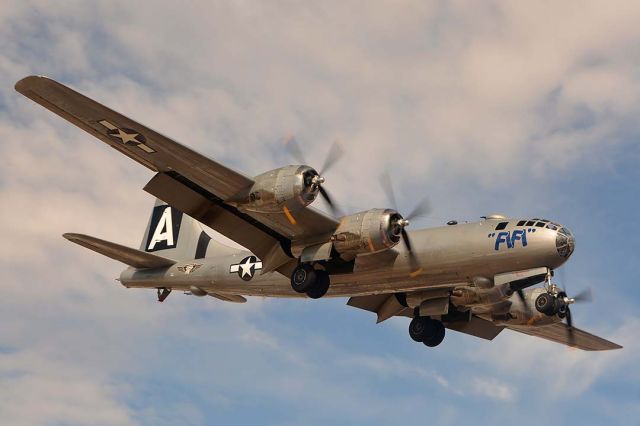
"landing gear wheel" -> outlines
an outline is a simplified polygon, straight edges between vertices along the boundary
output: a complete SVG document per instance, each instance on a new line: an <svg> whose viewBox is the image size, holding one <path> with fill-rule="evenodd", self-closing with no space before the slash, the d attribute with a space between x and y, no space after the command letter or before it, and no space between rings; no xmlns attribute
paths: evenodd
<svg viewBox="0 0 640 426"><path fill-rule="evenodd" d="M445 336L445 328L441 321L433 321L436 325L436 331L434 334L423 341L424 344L429 347L435 347L439 345L443 340Z"/></svg>
<svg viewBox="0 0 640 426"><path fill-rule="evenodd" d="M542 293L535 299L535 306L538 311L548 316L552 316L554 314L556 306L555 305L555 298L551 294L547 293Z"/></svg>
<svg viewBox="0 0 640 426"><path fill-rule="evenodd" d="M294 270L291 276L291 285L294 291L300 293L304 293L308 291L313 287L317 280L317 272L311 265L305 264L299 264Z"/></svg>
<svg viewBox="0 0 640 426"><path fill-rule="evenodd" d="M437 326L435 321L428 317L422 316L416 316L411 320L409 327L409 334L412 339L417 342L422 342L426 339L434 336L437 331Z"/></svg>
<svg viewBox="0 0 640 426"><path fill-rule="evenodd" d="M314 299L318 299L326 294L330 286L330 278L328 273L322 270L316 270L316 281L314 285L306 292L308 297Z"/></svg>

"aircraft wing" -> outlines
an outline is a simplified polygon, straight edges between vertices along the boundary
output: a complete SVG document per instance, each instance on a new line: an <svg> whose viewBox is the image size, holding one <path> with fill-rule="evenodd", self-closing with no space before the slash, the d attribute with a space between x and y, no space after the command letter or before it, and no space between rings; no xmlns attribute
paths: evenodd
<svg viewBox="0 0 640 426"><path fill-rule="evenodd" d="M156 172L176 172L190 181L208 189L223 199L230 197L253 183L252 179L234 171L200 154L69 88L49 78L40 76L29 76L16 83L15 87L17 91L101 140L117 150Z"/></svg>
<svg viewBox="0 0 640 426"><path fill-rule="evenodd" d="M569 338L567 330L568 326L564 323L555 323L551 325L538 327L518 326L507 326L509 329L526 334L543 338L544 339L574 347L588 351L595 351L619 349L623 347L577 328L573 327L574 341L573 345L569 342Z"/></svg>
<svg viewBox="0 0 640 426"><path fill-rule="evenodd" d="M337 220L309 207L296 212L296 223L292 224L282 213L268 214L243 212L223 202L253 184L253 179L224 166L133 120L47 77L29 76L16 83L15 88L19 92L111 146L122 153L158 173L147 185L145 190L247 248L263 259L263 271L274 270L291 260L289 249L292 240L311 240L329 235L338 227Z"/></svg>

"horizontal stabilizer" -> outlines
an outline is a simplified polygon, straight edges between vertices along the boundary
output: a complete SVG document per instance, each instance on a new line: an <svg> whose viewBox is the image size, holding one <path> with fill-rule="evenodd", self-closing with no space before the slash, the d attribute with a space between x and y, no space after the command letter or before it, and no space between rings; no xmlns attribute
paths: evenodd
<svg viewBox="0 0 640 426"><path fill-rule="evenodd" d="M70 241L108 257L119 261L136 268L142 269L167 267L173 265L175 261L128 247L89 236L81 234L71 233L66 233L62 236Z"/></svg>

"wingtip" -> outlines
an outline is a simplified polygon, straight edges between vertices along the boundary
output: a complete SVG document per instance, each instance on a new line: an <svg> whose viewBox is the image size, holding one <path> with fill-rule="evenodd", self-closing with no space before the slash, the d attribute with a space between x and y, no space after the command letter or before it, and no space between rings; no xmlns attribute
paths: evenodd
<svg viewBox="0 0 640 426"><path fill-rule="evenodd" d="M15 83L14 87L17 92L24 94L29 88L33 87L34 83L35 83L44 79L50 80L49 78L43 75L30 75L21 79Z"/></svg>
<svg viewBox="0 0 640 426"><path fill-rule="evenodd" d="M74 241L79 239L79 238L83 237L83 234L73 233L66 233L62 234L62 237L70 241Z"/></svg>

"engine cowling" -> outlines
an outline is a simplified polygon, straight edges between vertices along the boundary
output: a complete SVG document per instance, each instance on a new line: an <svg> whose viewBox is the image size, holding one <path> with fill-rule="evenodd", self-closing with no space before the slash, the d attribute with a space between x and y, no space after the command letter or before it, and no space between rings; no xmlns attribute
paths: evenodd
<svg viewBox="0 0 640 426"><path fill-rule="evenodd" d="M272 170L254 177L254 184L250 187L225 202L245 210L263 213L270 213L281 212L285 207L292 212L312 203L318 195L320 187L324 180L313 168L303 165L293 165Z"/></svg>
<svg viewBox="0 0 640 426"><path fill-rule="evenodd" d="M343 217L339 226L332 237L333 244L336 251L342 255L353 255L377 252L391 248L398 244L401 238L402 226L403 217L396 211L389 209L373 209Z"/></svg>

